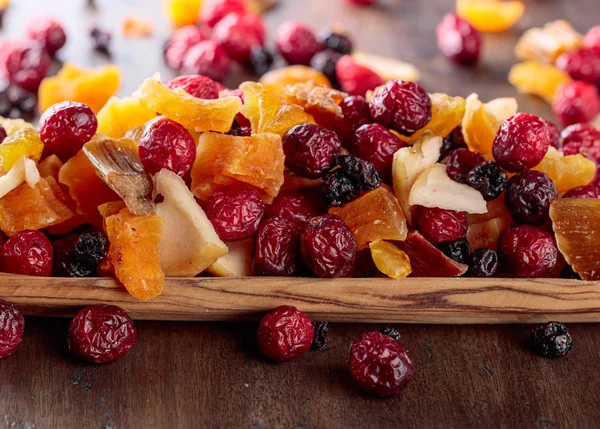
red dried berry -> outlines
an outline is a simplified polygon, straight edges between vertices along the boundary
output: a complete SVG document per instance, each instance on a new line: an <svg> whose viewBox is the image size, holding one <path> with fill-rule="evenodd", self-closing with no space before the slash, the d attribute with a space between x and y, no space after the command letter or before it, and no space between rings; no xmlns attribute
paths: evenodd
<svg viewBox="0 0 600 429"><path fill-rule="evenodd" d="M376 0L345 0L349 3L358 6L364 7L372 5L376 3Z"/></svg>
<svg viewBox="0 0 600 429"><path fill-rule="evenodd" d="M508 171L513 172L517 172L527 168L532 168L541 162L547 152L550 145L550 138L546 121L534 115L527 113L519 113L503 121L493 143L493 156L499 166Z"/></svg>
<svg viewBox="0 0 600 429"><path fill-rule="evenodd" d="M339 83L337 79L336 70L337 63L342 56L342 54L331 49L327 49L322 51L315 54L311 60L310 67L324 74L329 80L333 87L338 87Z"/></svg>
<svg viewBox="0 0 600 429"><path fill-rule="evenodd" d="M437 208L431 208L418 206L418 208L415 221L418 229L425 238L435 245L446 242L455 241L465 237L468 230L468 217L466 212L462 212Z"/></svg>
<svg viewBox="0 0 600 429"><path fill-rule="evenodd" d="M181 124L164 117L157 117L148 123L145 128L139 143L139 153L140 159L146 171L150 174L157 174L161 169L165 168L183 177L191 168L195 160L196 154L196 145L194 139L187 130Z"/></svg>
<svg viewBox="0 0 600 429"><path fill-rule="evenodd" d="M8 239L4 244L0 252L0 272L16 274L48 277L52 275L53 259L53 251L52 244L42 232L38 231L27 230L19 232Z"/></svg>
<svg viewBox="0 0 600 429"><path fill-rule="evenodd" d="M370 111L369 104L363 96L356 95L346 97L339 105L342 110L343 115L343 119L332 124L332 128L338 135L344 144L351 145L356 131L361 126L372 122Z"/></svg>
<svg viewBox="0 0 600 429"><path fill-rule="evenodd" d="M403 135L409 136L426 125L431 120L431 99L425 90L418 84L413 82L395 81L390 81L383 86L376 89L371 101L370 106L371 114L374 121L388 128L393 129Z"/></svg>
<svg viewBox="0 0 600 429"><path fill-rule="evenodd" d="M353 273L357 247L356 239L342 219L334 215L326 214L311 219L306 225L300 236L301 252L303 261L312 272L319 277L331 278L344 277L350 277Z"/></svg>
<svg viewBox="0 0 600 429"><path fill-rule="evenodd" d="M389 182L391 178L391 172L394 152L405 146L405 143L383 126L379 124L368 124L360 127L356 130L353 142L349 149L352 154L369 162L374 166L383 181Z"/></svg>
<svg viewBox="0 0 600 429"><path fill-rule="evenodd" d="M550 142L550 145L560 150L562 146L561 134L560 130L556 124L550 121L541 118L546 125L548 129L548 133Z"/></svg>
<svg viewBox="0 0 600 429"><path fill-rule="evenodd" d="M7 136L7 133L5 128L1 125L0 126L0 145Z"/></svg>
<svg viewBox="0 0 600 429"><path fill-rule="evenodd" d="M380 332L374 331L363 334L353 342L350 351L350 372L353 378L361 388L367 392L383 397L395 396L405 389L414 376L414 365L412 359L403 345L398 341Z"/></svg>
<svg viewBox="0 0 600 429"><path fill-rule="evenodd" d="M246 3L242 0L209 0L204 3L201 13L201 20L210 27L213 27L220 21L229 14L234 13L243 14L247 12Z"/></svg>
<svg viewBox="0 0 600 429"><path fill-rule="evenodd" d="M298 268L300 248L300 238L299 233L295 225L287 220L280 216L275 216L267 219L261 223L257 232L256 236L254 258L253 257L255 275L262 276L291 276L297 273Z"/></svg>
<svg viewBox="0 0 600 429"><path fill-rule="evenodd" d="M309 27L302 23L295 21L289 21L280 25L277 30L275 43L278 51L285 60L290 64L309 65L311 60L316 53L321 51L323 48L313 31Z"/></svg>
<svg viewBox="0 0 600 429"><path fill-rule="evenodd" d="M350 55L344 55L337 61L336 68L336 76L341 89L351 95L365 96L366 92L373 90L384 83L381 77L376 73L367 67L357 64Z"/></svg>
<svg viewBox="0 0 600 429"><path fill-rule="evenodd" d="M300 124L291 128L283 137L283 148L285 155L285 164L292 172L301 177L313 179L319 178L335 165L335 158L341 147L341 143L336 133L330 130L310 124Z"/></svg>
<svg viewBox="0 0 600 429"><path fill-rule="evenodd" d="M234 241L243 239L252 236L257 230L265 210L265 206L258 192L252 189L239 189L230 187L217 191L206 201L204 208L207 216L213 225L220 238L225 241Z"/></svg>
<svg viewBox="0 0 600 429"><path fill-rule="evenodd" d="M437 44L439 49L443 55L458 64L469 66L475 65L479 59L481 51L481 37L479 31L472 26L468 21L462 18L455 13L450 13L445 16L439 24L436 31L437 37Z"/></svg>
<svg viewBox="0 0 600 429"><path fill-rule="evenodd" d="M441 162L446 165L446 174L453 180L460 183L467 183L467 175L475 166L486 161L480 154L471 151L465 148L460 148L451 151Z"/></svg>
<svg viewBox="0 0 600 429"><path fill-rule="evenodd" d="M181 73L191 75L204 75L216 81L224 81L230 73L231 65L231 60L224 48L214 41L210 40L205 40L191 47L184 56L181 67Z"/></svg>
<svg viewBox="0 0 600 429"><path fill-rule="evenodd" d="M90 107L82 103L64 101L51 106L41 115L39 123L39 131L40 137L44 144L45 151L49 154L55 154L65 161L75 155L94 135L97 129L97 119Z"/></svg>
<svg viewBox="0 0 600 429"><path fill-rule="evenodd" d="M192 46L209 39L209 34L202 28L195 25L189 25L178 29L174 32L165 51L165 58L168 65L176 70L181 67L185 56Z"/></svg>
<svg viewBox="0 0 600 429"><path fill-rule="evenodd" d="M301 355L309 350L312 344L314 337L314 329L309 318L294 306L279 306L264 316L260 321L257 334L258 343L263 354L273 361L281 362L290 360Z"/></svg>
<svg viewBox="0 0 600 429"><path fill-rule="evenodd" d="M198 98L205 99L215 99L219 98L219 92L216 83L208 77L200 75L188 75L177 77L168 82L166 85L169 89L181 88L191 95Z"/></svg>
<svg viewBox="0 0 600 429"><path fill-rule="evenodd" d="M45 48L48 53L52 56L65 45L67 39L63 26L56 20L49 17L35 17L26 25L26 37L31 40L37 41Z"/></svg>
<svg viewBox="0 0 600 429"><path fill-rule="evenodd" d="M600 100L596 86L585 82L577 81L571 81L561 85L556 91L552 105L553 112L563 126L590 121L600 112Z"/></svg>
<svg viewBox="0 0 600 429"><path fill-rule="evenodd" d="M563 195L563 198L600 198L600 186L594 185L587 185L583 186L577 187L570 190Z"/></svg>
<svg viewBox="0 0 600 429"><path fill-rule="evenodd" d="M321 214L324 212L322 205L320 202L307 192L295 191L282 191L265 210L265 218L280 216L292 223L301 228L312 218Z"/></svg>
<svg viewBox="0 0 600 429"><path fill-rule="evenodd" d="M51 59L44 47L38 43L33 41L25 43L18 43L10 47L10 51L5 56L4 66L7 76L11 83L19 86L27 91L33 92L37 90L42 80L46 77L51 65Z"/></svg>
<svg viewBox="0 0 600 429"><path fill-rule="evenodd" d="M92 305L80 310L72 320L69 328L67 341L70 350L86 361L94 363L105 363L115 361L127 353L135 345L137 338L137 331L132 321L126 312L119 307L112 305Z"/></svg>
<svg viewBox="0 0 600 429"><path fill-rule="evenodd" d="M581 123L572 125L564 129L562 133L563 148L562 149L564 154L567 155L581 154L587 157L597 163L600 163L600 131L591 124L589 123Z"/></svg>
<svg viewBox="0 0 600 429"><path fill-rule="evenodd" d="M244 116L240 113L237 113L235 117L230 130L227 134L238 136L244 136L249 137L252 133L252 129L250 121Z"/></svg>
<svg viewBox="0 0 600 429"><path fill-rule="evenodd" d="M355 262L355 269L353 275L354 278L369 278L382 277L383 275L377 268L373 260L370 249L369 248L357 251Z"/></svg>
<svg viewBox="0 0 600 429"><path fill-rule="evenodd" d="M498 243L498 249L501 260L506 268L514 275L518 277L525 278L540 277L549 272L555 265L557 260L558 252L554 239L551 234L543 230L533 226L525 225L519 225L511 228L503 232L500 237Z"/></svg>
<svg viewBox="0 0 600 429"><path fill-rule="evenodd" d="M249 61L251 52L253 48L263 46L265 42L265 29L264 24L261 18L253 14L248 13L244 14L236 13L231 13L216 24L213 30L213 38L223 46L231 58L239 62L246 63Z"/></svg>
<svg viewBox="0 0 600 429"><path fill-rule="evenodd" d="M558 195L556 187L552 180L544 173L531 170L526 170L512 177L509 181L507 190L505 194L505 204L512 218L518 223L534 225L541 225L545 223L549 220L549 211L551 200L558 198Z"/></svg>
<svg viewBox="0 0 600 429"><path fill-rule="evenodd" d="M21 313L17 307L3 300L0 300L0 358L5 358L11 355L17 349L21 342L23 337L25 325L24 319Z"/></svg>
<svg viewBox="0 0 600 429"><path fill-rule="evenodd" d="M600 53L600 24L591 28L586 34L584 38L583 43L584 47L588 48Z"/></svg>
<svg viewBox="0 0 600 429"><path fill-rule="evenodd" d="M600 85L600 53L590 49L580 49L564 53L558 57L555 63L556 67L568 73L573 79L590 83L596 85Z"/></svg>

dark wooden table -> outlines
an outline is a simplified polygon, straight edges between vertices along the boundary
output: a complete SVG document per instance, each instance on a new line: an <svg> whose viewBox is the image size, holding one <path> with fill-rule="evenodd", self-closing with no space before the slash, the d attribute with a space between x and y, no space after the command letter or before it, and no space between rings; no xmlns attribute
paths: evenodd
<svg viewBox="0 0 600 429"><path fill-rule="evenodd" d="M355 388L347 370L349 344L361 333L381 326L333 324L330 329L330 346L322 352L312 352L287 364L270 364L258 355L254 341L256 324L138 322L139 340L133 351L116 363L98 366L88 365L74 358L65 347L68 320L28 318L24 341L15 354L0 363L0 426L30 428L224 427L265 428L433 428L587 428L600 426L600 377L596 371L600 353L600 328L596 325L570 325L575 344L573 352L561 361L550 361L532 355L524 345L530 326L397 326L416 363L416 376L407 390L399 398L382 400L363 395ZM340 0L288 0L266 17L272 35L278 22L288 19L303 19L317 28L341 21L353 34L359 49L401 58L419 65L426 90L465 96L477 91L484 100L500 96L517 96L521 109L549 117L549 109L539 100L517 95L505 80L513 60L512 47L522 30L558 18L567 18L582 31L600 22L597 0L541 0L528 2L527 13L516 28L503 34L486 37L482 65L473 70L454 67L437 54L433 30L443 15L453 8L453 0L388 0L378 8L358 9L347 6ZM159 0L101 0L97 10L87 9L85 0L13 0L1 37L22 35L24 20L41 12L56 15L67 25L70 40L59 58L73 60L82 65L98 65L106 60L90 51L86 28L95 20L116 30L123 15L130 13L155 19L157 33L148 40L125 40L115 31L113 60L122 67L124 78L122 94L129 94L142 79L158 70L169 76L161 60L160 47L169 30L161 16Z"/></svg>

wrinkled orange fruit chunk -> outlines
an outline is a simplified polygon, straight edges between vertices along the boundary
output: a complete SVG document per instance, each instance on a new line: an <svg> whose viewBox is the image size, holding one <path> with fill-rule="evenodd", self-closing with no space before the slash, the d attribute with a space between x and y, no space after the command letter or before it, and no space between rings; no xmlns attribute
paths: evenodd
<svg viewBox="0 0 600 429"><path fill-rule="evenodd" d="M525 11L525 6L523 2L519 1L489 0L457 0L456 7L458 15L470 22L477 30L484 32L499 32L507 30L519 20Z"/></svg>
<svg viewBox="0 0 600 429"><path fill-rule="evenodd" d="M113 65L108 65L95 69L82 69L72 63L66 62L56 76L45 78L42 82L38 91L39 103L39 111L43 112L52 105L64 101L73 101L87 104L97 114L111 96L117 92L120 86L120 71L118 67Z"/></svg>
<svg viewBox="0 0 600 429"><path fill-rule="evenodd" d="M324 85L316 85L311 82L307 83L299 83L285 87L286 103L299 105L308 113L319 118L319 120L328 120L343 119L343 113L339 105L348 94L334 89Z"/></svg>
<svg viewBox="0 0 600 429"><path fill-rule="evenodd" d="M37 132L32 125L26 124L5 138L0 146L0 168L7 173L17 161L23 156L31 159L37 162L41 158L44 146Z"/></svg>
<svg viewBox="0 0 600 429"><path fill-rule="evenodd" d="M38 166L38 170L42 178L50 176L58 180L58 175L60 170L64 164L63 163L58 156L54 155L50 155L40 162Z"/></svg>
<svg viewBox="0 0 600 429"><path fill-rule="evenodd" d="M192 96L179 87L173 90L168 88L156 77L152 77L145 80L133 95L140 100L140 104L147 109L160 114L181 124L186 128L200 132L210 131L225 132L229 131L236 115L240 110L242 103L239 97L233 96L223 98L206 100Z"/></svg>
<svg viewBox="0 0 600 429"><path fill-rule="evenodd" d="M202 0L166 0L164 3L164 11L169 21L176 26L194 25L197 23L199 14L202 4Z"/></svg>
<svg viewBox="0 0 600 429"><path fill-rule="evenodd" d="M541 171L549 176L555 184L558 192L562 193L579 186L584 186L590 183L594 177L596 172L596 166L594 162L580 154L565 156L554 147L550 147L544 158L533 170Z"/></svg>
<svg viewBox="0 0 600 429"><path fill-rule="evenodd" d="M407 233L407 225L406 220L398 201L391 190L384 185L376 189L368 192L341 207L333 207L329 209L329 213L339 216L348 226L356 238L359 249L366 248L370 242L378 240L394 240L401 241L406 239Z"/></svg>
<svg viewBox="0 0 600 429"><path fill-rule="evenodd" d="M278 135L267 133L254 135L250 137L240 137L214 133L204 133L199 140L196 157L191 173L192 182L191 187L192 193L201 200L205 200L213 194L217 189L228 186L249 187L258 190L265 201L270 202L278 194L284 179L284 163L285 157L282 146L281 139Z"/></svg>
<svg viewBox="0 0 600 429"><path fill-rule="evenodd" d="M97 133L103 134L111 138L116 139L123 137L127 131L143 125L147 122L156 117L156 113L147 109L140 104L139 100L133 97L125 97L123 98L111 97L98 113L97 116L98 124Z"/></svg>
<svg viewBox="0 0 600 429"><path fill-rule="evenodd" d="M163 219L157 215L141 216L136 216L123 209L122 212L107 217L105 221L106 232L110 243L108 258L114 269L115 275L131 295L140 300L148 300L162 294L164 278L164 274L161 267L159 245L162 235Z"/></svg>
<svg viewBox="0 0 600 429"><path fill-rule="evenodd" d="M514 65L509 72L509 81L520 93L536 95L540 97L550 104L552 103L555 93L559 86L571 80L570 76L565 72L551 65L543 64L537 62L529 61Z"/></svg>
<svg viewBox="0 0 600 429"><path fill-rule="evenodd" d="M69 234L75 228L88 222L87 217L83 215L78 214L76 210L77 206L76 202L70 197L67 187L58 183L57 176L47 176L45 178L57 199L71 210L74 214L73 216L66 220L57 224L47 227L46 229L50 234L59 235Z"/></svg>
<svg viewBox="0 0 600 429"><path fill-rule="evenodd" d="M404 278L411 274L412 270L409 257L405 252L393 244L383 241L378 240L371 243L369 246L374 264L380 272L391 278L396 279Z"/></svg>
<svg viewBox="0 0 600 429"><path fill-rule="evenodd" d="M311 82L317 85L323 85L331 87L331 83L325 75L310 67L301 65L294 65L273 70L263 75L259 80L268 90L278 96L283 97L285 88L289 85L293 85L299 83L306 83Z"/></svg>

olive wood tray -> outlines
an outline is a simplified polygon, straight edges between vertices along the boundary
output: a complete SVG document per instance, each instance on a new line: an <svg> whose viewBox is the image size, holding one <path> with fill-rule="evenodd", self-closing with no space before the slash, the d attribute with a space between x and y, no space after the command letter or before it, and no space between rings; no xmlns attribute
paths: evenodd
<svg viewBox="0 0 600 429"><path fill-rule="evenodd" d="M495 323L537 323L555 320L563 322L600 322L600 281L585 281L554 279L482 279L460 278L409 278L400 280L384 279L326 279L261 277L239 278L166 278L162 296L143 302L131 297L115 280L108 278L74 279L30 277L11 275L0 275L0 297L19 306L26 315L68 317L84 306L100 303L119 305L135 319L159 320L232 321L257 319L266 311L280 305L295 305L314 319L334 322L389 323L474 324Z"/></svg>

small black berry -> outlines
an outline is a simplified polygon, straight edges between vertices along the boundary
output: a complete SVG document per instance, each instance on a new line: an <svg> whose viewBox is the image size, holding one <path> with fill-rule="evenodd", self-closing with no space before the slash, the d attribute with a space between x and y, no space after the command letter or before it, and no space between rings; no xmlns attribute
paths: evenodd
<svg viewBox="0 0 600 429"><path fill-rule="evenodd" d="M109 47L112 37L111 32L98 26L95 26L91 28L89 33L92 40L92 45L93 49L97 51L105 54L109 54Z"/></svg>
<svg viewBox="0 0 600 429"><path fill-rule="evenodd" d="M328 30L321 34L321 42L324 48L333 50L343 55L351 54L353 49L353 44L351 39L347 35L337 32L333 32Z"/></svg>
<svg viewBox="0 0 600 429"><path fill-rule="evenodd" d="M381 180L379 175L373 164L360 158L349 155L341 155L336 158L337 165L341 167L347 175L349 175L360 189L366 191L377 189L381 184Z"/></svg>
<svg viewBox="0 0 600 429"><path fill-rule="evenodd" d="M465 148L466 144L462 132L462 126L458 126L444 138L440 154L440 161L449 153L453 150L460 148Z"/></svg>
<svg viewBox="0 0 600 429"><path fill-rule="evenodd" d="M328 322L312 322L314 330L314 337L313 342L310 349L316 350L320 350L328 344Z"/></svg>
<svg viewBox="0 0 600 429"><path fill-rule="evenodd" d="M322 180L321 189L324 199L329 206L340 206L357 198L360 194L360 189L352 178L342 169L338 169L333 171L326 173Z"/></svg>
<svg viewBox="0 0 600 429"><path fill-rule="evenodd" d="M470 259L471 251L471 247L466 239L463 238L455 241L443 243L438 246L441 251L447 256L452 259L456 261L464 264L468 264Z"/></svg>
<svg viewBox="0 0 600 429"><path fill-rule="evenodd" d="M484 162L472 168L467 175L466 180L469 185L480 192L486 201L494 200L500 196L508 186L508 179L506 173L494 162Z"/></svg>
<svg viewBox="0 0 600 429"><path fill-rule="evenodd" d="M274 57L272 53L265 49L261 46L257 46L252 49L250 55L250 66L252 71L257 75L261 76L269 71L273 65L274 61Z"/></svg>
<svg viewBox="0 0 600 429"><path fill-rule="evenodd" d="M109 244L108 239L103 232L93 232L91 233L84 233L80 235L75 245L74 254L76 258L84 264L89 265L96 268L106 256L108 251Z"/></svg>
<svg viewBox="0 0 600 429"><path fill-rule="evenodd" d="M505 194L505 204L512 218L519 224L540 225L546 223L549 219L550 202L558 197L557 189L551 178L544 173L538 171L526 170L517 174L510 179L507 190Z"/></svg>
<svg viewBox="0 0 600 429"><path fill-rule="evenodd" d="M338 87L339 85L337 78L336 71L336 66L338 61L343 55L335 51L331 50L324 50L314 55L311 61L310 66L314 69L324 74L329 80L334 87Z"/></svg>
<svg viewBox="0 0 600 429"><path fill-rule="evenodd" d="M471 256L467 276L472 277L493 277L498 271L500 264L498 254L493 250L486 248L481 248L474 250Z"/></svg>
<svg viewBox="0 0 600 429"><path fill-rule="evenodd" d="M531 335L532 349L538 355L548 358L554 359L562 357L569 352L572 348L573 343L572 338L567 328L563 324L556 322L550 322L534 329Z"/></svg>
<svg viewBox="0 0 600 429"><path fill-rule="evenodd" d="M401 342L401 336L398 331L394 329L389 327L385 327L380 330L380 333L386 335L395 340L399 342Z"/></svg>

